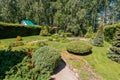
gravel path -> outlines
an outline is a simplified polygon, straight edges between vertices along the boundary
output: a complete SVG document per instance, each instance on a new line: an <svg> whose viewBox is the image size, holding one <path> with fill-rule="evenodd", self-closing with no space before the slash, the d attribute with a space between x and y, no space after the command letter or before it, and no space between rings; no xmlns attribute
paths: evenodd
<svg viewBox="0 0 120 80"><path fill-rule="evenodd" d="M62 62L57 69L55 73L56 74L54 74L51 76L52 80L78 80L74 73L75 72L72 72L68 66L63 62Z"/></svg>

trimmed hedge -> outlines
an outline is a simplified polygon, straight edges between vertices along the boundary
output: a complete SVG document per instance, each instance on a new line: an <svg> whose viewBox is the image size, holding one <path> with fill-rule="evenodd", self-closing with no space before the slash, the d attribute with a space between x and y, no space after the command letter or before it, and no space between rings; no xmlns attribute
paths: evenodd
<svg viewBox="0 0 120 80"><path fill-rule="evenodd" d="M116 23L118 24L108 25L106 26L104 30L104 37L107 42L112 42L113 38L114 38L117 26L120 26L120 23Z"/></svg>
<svg viewBox="0 0 120 80"><path fill-rule="evenodd" d="M81 55L88 54L90 51L91 53L92 47L92 46L86 42L82 41L74 41L70 43L69 43L66 48L67 48L67 51L72 53Z"/></svg>
<svg viewBox="0 0 120 80"><path fill-rule="evenodd" d="M41 28L40 26L27 26L19 24L14 24L4 23L0 22L0 39L7 38L13 38L19 36L28 36L35 35L39 35Z"/></svg>

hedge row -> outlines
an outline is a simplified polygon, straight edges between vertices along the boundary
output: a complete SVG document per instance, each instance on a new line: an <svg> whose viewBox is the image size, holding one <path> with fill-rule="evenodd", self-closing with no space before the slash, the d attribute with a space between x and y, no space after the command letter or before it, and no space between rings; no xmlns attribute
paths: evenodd
<svg viewBox="0 0 120 80"><path fill-rule="evenodd" d="M106 26L104 30L104 37L107 42L112 42L113 39L115 35L116 29L116 27L120 26L120 23L116 23L118 24L108 25Z"/></svg>
<svg viewBox="0 0 120 80"><path fill-rule="evenodd" d="M0 39L7 38L13 38L19 36L28 36L35 35L39 35L41 28L40 26L27 26L19 24L14 24L4 23L0 22Z"/></svg>

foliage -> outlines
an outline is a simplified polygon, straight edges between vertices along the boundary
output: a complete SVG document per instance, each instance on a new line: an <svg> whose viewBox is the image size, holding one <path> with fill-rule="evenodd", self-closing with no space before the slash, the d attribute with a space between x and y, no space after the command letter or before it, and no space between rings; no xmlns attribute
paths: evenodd
<svg viewBox="0 0 120 80"><path fill-rule="evenodd" d="M50 36L51 34L50 35L51 29L51 28L47 26L43 26L40 33L41 36Z"/></svg>
<svg viewBox="0 0 120 80"><path fill-rule="evenodd" d="M108 57L112 60L117 62L120 63L120 26L118 26L116 30L116 35L115 33L114 41L112 45L113 46L109 48L109 52Z"/></svg>
<svg viewBox="0 0 120 80"><path fill-rule="evenodd" d="M35 67L36 68L32 67L31 66L30 57L26 56L21 63L18 64L11 68L10 71L7 72L4 80L14 80L12 79L17 80L23 80L21 79L25 80L23 79L28 80L50 80L50 72L48 71L44 71L46 70L42 69Z"/></svg>
<svg viewBox="0 0 120 80"><path fill-rule="evenodd" d="M67 30L67 26L68 28L70 24L71 25L75 28L76 32L79 26L81 33L80 34L84 33L84 30L86 30L86 26L93 26L93 28L95 31L98 23L98 20L97 20L99 17L98 13L102 14L100 17L104 15L105 12L106 14L108 10L111 15L109 17L110 21L109 19L110 22L112 17L112 20L116 20L116 17L118 17L119 8L119 4L118 4L120 1L118 0L98 0L90 0L92 1L84 0L85 1L79 0L75 0L74 2L71 0L64 0L66 1L58 0L26 0L28 1L22 0L3 0L5 1L0 0L0 21L6 22L19 23L24 19L28 19L34 21L36 24L41 25L47 25L52 26L50 25L55 25L59 27L59 29L61 29L65 31ZM110 5L112 1L115 3L113 6L110 6ZM74 34L77 35L78 33L77 31L76 34L74 30Z"/></svg>
<svg viewBox="0 0 120 80"><path fill-rule="evenodd" d="M39 27L34 27L36 26L32 27L34 26L30 27L32 26L26 26L19 24L14 24L4 23L0 23L0 36L1 34L0 39L3 38L10 38L15 37L19 35L20 36L24 36L37 35L40 33L41 28Z"/></svg>
<svg viewBox="0 0 120 80"><path fill-rule="evenodd" d="M21 41L22 39L22 37L21 36L17 36L16 39L17 41Z"/></svg>
<svg viewBox="0 0 120 80"><path fill-rule="evenodd" d="M72 34L76 36L81 35L81 31L80 33L81 30L79 26L80 25L75 25L73 26L68 26L67 30L68 28L68 32L69 31L72 33L74 33Z"/></svg>
<svg viewBox="0 0 120 80"><path fill-rule="evenodd" d="M92 27L89 27L87 33L85 34L85 38L93 38L95 33L93 33Z"/></svg>
<svg viewBox="0 0 120 80"><path fill-rule="evenodd" d="M74 41L70 43L69 43L66 48L68 52L70 52L76 54L83 55L88 53L91 52L92 48L92 46L86 42L82 41Z"/></svg>
<svg viewBox="0 0 120 80"><path fill-rule="evenodd" d="M32 61L34 62L36 68L37 67L42 69L46 69L48 71L52 71L57 67L60 60L60 53L55 49L52 47L46 46L41 48L37 50L36 50L32 57Z"/></svg>
<svg viewBox="0 0 120 80"><path fill-rule="evenodd" d="M60 42L64 43L68 43L72 40L70 40L66 38L62 38L61 37Z"/></svg>
<svg viewBox="0 0 120 80"><path fill-rule="evenodd" d="M116 23L118 24L109 25L105 26L104 33L105 39L106 41L111 43L115 35L116 27L119 26L120 26L120 23Z"/></svg>
<svg viewBox="0 0 120 80"><path fill-rule="evenodd" d="M36 46L40 47L47 46L48 45L46 41L41 41L43 40L39 41L34 41L36 42L32 41L34 42L29 42L25 43L25 45L30 46Z"/></svg>
<svg viewBox="0 0 120 80"><path fill-rule="evenodd" d="M68 37L72 37L73 36L72 33L68 32L64 33L63 32L63 36Z"/></svg>
<svg viewBox="0 0 120 80"><path fill-rule="evenodd" d="M6 75L5 72L10 70L15 64L16 66L16 64L21 62L25 55L24 52L20 51L9 51L1 50L0 53L0 79L3 79L5 76Z"/></svg>
<svg viewBox="0 0 120 80"><path fill-rule="evenodd" d="M60 37L61 38L59 34L54 34L50 37L52 37L53 41L60 41Z"/></svg>
<svg viewBox="0 0 120 80"><path fill-rule="evenodd" d="M104 46L104 40L103 27L105 26L101 25L100 26L93 40L93 45L96 46L100 47Z"/></svg>

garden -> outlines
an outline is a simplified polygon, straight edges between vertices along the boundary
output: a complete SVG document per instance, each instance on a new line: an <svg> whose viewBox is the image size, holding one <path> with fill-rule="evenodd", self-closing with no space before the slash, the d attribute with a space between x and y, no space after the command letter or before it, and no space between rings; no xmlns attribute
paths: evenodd
<svg viewBox="0 0 120 80"><path fill-rule="evenodd" d="M87 80L91 79L104 80L119 80L120 78L120 72L119 67L120 67L119 63L120 63L119 53L120 43L119 45L120 35L120 25L118 24L107 26L104 29L102 25L98 28L98 31L92 35L90 31L87 32L89 33L86 33L85 37L76 37L71 33L66 33L60 32L56 34L57 33L52 33L52 29L50 27L46 26L29 27L21 25L0 23L0 27L4 30L8 30L10 31L7 33L0 33L2 34L1 38L7 38L5 39L1 39L0 42L0 79L3 80L14 80L12 79L19 80L23 80L21 79L30 80L50 80L52 75L59 64L62 60L63 58L67 61L65 62L71 66L71 67L76 69L80 80L87 79ZM23 30L28 30L33 31L30 34ZM18 28L22 29L22 33L17 31ZM13 32L14 36L11 36L9 32ZM88 35L91 35L91 37L87 38ZM36 28L38 28L37 31L39 32L36 32ZM11 29L8 29L8 27L11 27ZM116 34L110 34L111 32ZM20 35L15 35L15 34L19 34ZM5 36L5 35L9 35L10 36ZM93 39L93 35L95 35L94 37ZM13 37L15 36L17 37L15 38ZM21 35L23 36L18 36Z"/></svg>
<svg viewBox="0 0 120 80"><path fill-rule="evenodd" d="M0 80L120 80L120 0L63 0L0 0Z"/></svg>

